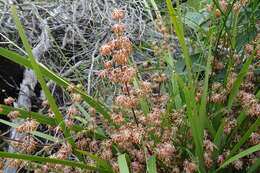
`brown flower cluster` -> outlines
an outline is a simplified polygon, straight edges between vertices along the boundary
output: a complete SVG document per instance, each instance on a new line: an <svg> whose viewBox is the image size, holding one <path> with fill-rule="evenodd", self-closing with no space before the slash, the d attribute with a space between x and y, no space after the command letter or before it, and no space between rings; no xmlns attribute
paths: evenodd
<svg viewBox="0 0 260 173"><path fill-rule="evenodd" d="M242 108L243 107L247 109L245 110L247 110L249 115L253 117L259 117L260 115L260 104L255 97L255 95L250 93L248 93L244 91L240 91L238 94L238 98L241 103Z"/></svg>
<svg viewBox="0 0 260 173"><path fill-rule="evenodd" d="M134 125L128 124L130 125L125 125L116 130L116 131L111 137L113 142L117 144L122 148L126 149L127 150L132 147L133 144L140 144L144 133L144 129L141 127Z"/></svg>
<svg viewBox="0 0 260 173"><path fill-rule="evenodd" d="M13 146L20 151L27 154L31 154L36 151L38 143L32 136L28 135L25 135L27 136L20 138L22 139L20 140L24 142L17 141L12 141L11 144Z"/></svg>
<svg viewBox="0 0 260 173"><path fill-rule="evenodd" d="M36 130L39 124L36 120L29 119L23 123L16 128L17 132L21 132L19 133L26 132L31 132Z"/></svg>

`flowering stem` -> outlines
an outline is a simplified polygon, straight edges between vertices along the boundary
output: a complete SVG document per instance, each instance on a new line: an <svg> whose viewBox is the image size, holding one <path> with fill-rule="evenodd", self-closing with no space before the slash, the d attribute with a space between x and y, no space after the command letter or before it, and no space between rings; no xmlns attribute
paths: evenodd
<svg viewBox="0 0 260 173"><path fill-rule="evenodd" d="M134 119L138 127L138 121L135 113L134 108L130 108L132 109L132 114L133 112ZM125 83L125 85L127 92L128 96L130 96L130 94L127 83Z"/></svg>

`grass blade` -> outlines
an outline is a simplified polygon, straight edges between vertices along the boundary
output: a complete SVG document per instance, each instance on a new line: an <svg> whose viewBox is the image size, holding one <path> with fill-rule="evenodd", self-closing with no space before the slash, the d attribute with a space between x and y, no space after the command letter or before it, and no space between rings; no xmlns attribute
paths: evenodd
<svg viewBox="0 0 260 173"><path fill-rule="evenodd" d="M220 169L225 167L231 163L243 157L255 152L260 150L260 144L259 144L257 145L256 145L247 149L232 157L223 163L219 168Z"/></svg>
<svg viewBox="0 0 260 173"><path fill-rule="evenodd" d="M100 102L94 99L88 95L83 91L77 88L74 91L82 95L83 100L87 103L92 107L96 109L97 112L103 115L105 119L106 119L110 122L112 122L109 112L110 112L110 109L108 108ZM16 63L26 67L32 69L32 66L27 58L20 55L12 51L2 48L0 48L0 55L5 58L10 60ZM65 88L67 88L70 84L68 81L61 77L57 75L42 64L38 64L41 71L43 75L54 81L58 86Z"/></svg>
<svg viewBox="0 0 260 173"><path fill-rule="evenodd" d="M32 131L32 132L29 133L36 136L37 136L50 141L57 143L59 142L59 139L56 138L52 136L45 134L41 132L36 131ZM2 119L0 119L0 123L2 123L9 126L13 128L17 128L19 125Z"/></svg>
<svg viewBox="0 0 260 173"><path fill-rule="evenodd" d="M236 151L238 151L241 146L249 139L251 134L253 134L251 133L257 130L257 129L260 125L260 118L258 118L250 127L247 131L239 141L233 148L230 152L230 156L233 156L234 155Z"/></svg>
<svg viewBox="0 0 260 173"><path fill-rule="evenodd" d="M195 151L196 155L199 159L199 163L201 171L204 172L203 152L203 142L202 144L203 136L203 132L202 127L200 123L200 118L198 115L197 107L194 94L194 91L188 88L185 84L183 80L177 75L176 75L180 88L182 88L185 97L185 101L187 106L187 114L189 122L191 127L193 139L195 144Z"/></svg>
<svg viewBox="0 0 260 173"><path fill-rule="evenodd" d="M147 173L157 173L156 164L156 157L154 156L152 156L148 159L147 164Z"/></svg>
<svg viewBox="0 0 260 173"><path fill-rule="evenodd" d="M120 173L130 173L127 162L126 158L126 154L122 154L118 156L118 161L119 169Z"/></svg>
<svg viewBox="0 0 260 173"><path fill-rule="evenodd" d="M1 152L0 150L0 157L3 158L8 158L24 160L28 161L44 163L59 164L66 166L70 166L75 168L79 168L84 169L91 170L95 171L94 170L98 171L98 169L94 166L79 162L66 160L53 159L51 158L36 156L28 155L15 153Z"/></svg>
<svg viewBox="0 0 260 173"><path fill-rule="evenodd" d="M260 165L260 158L259 158L257 159L256 159L255 163L251 166L250 167L248 171L246 172L249 173L255 173L258 169L259 171Z"/></svg>
<svg viewBox="0 0 260 173"><path fill-rule="evenodd" d="M36 76L47 99L51 109L53 112L54 113L56 122L60 124L59 125L64 133L65 139L66 137L68 141L72 146L74 149L76 146L76 145L74 141L71 137L71 136L70 132L68 128L66 128L65 122L64 122L62 114L60 112L55 100L52 95L47 86L45 81L38 64L35 59L32 52L32 49L26 37L26 35L23 27L18 16L17 15L16 7L17 6L13 5L11 7L11 13L16 25L19 35L21 38L23 44L28 55L28 57L32 66L32 70L33 70Z"/></svg>
<svg viewBox="0 0 260 173"><path fill-rule="evenodd" d="M9 112L14 111L18 111L20 114L19 118L25 119L31 117L33 119L38 120L36 121L42 124L47 124L53 126L57 125L55 121L56 120L52 118L35 112L29 112L22 109L16 108L15 108L8 106L0 104L0 108L2 108L3 109L1 113L3 115L8 115Z"/></svg>
<svg viewBox="0 0 260 173"><path fill-rule="evenodd" d="M249 69L249 67L252 62L254 58L254 54L252 54L246 61L241 70L231 90L228 100L228 110L230 110L232 106L234 99L238 92L244 77L245 77Z"/></svg>
<svg viewBox="0 0 260 173"><path fill-rule="evenodd" d="M185 39L183 30L183 26L181 22L181 21L176 14L176 13L172 5L172 1L170 0L166 0L167 6L171 20L173 24L175 31L176 34L183 52L183 54L186 66L188 73L188 77L190 82L192 83L192 63L190 57L188 48L185 42Z"/></svg>
<svg viewBox="0 0 260 173"><path fill-rule="evenodd" d="M97 156L91 153L81 150L76 150L80 153L87 156L92 159L96 161L96 167L100 169L101 171L102 169L101 173L112 173L114 172L112 167L110 163L108 161L101 159Z"/></svg>

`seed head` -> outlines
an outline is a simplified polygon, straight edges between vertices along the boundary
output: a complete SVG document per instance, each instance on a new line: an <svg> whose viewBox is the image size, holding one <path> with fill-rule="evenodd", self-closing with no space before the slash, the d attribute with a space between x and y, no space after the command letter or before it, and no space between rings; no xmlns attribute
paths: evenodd
<svg viewBox="0 0 260 173"><path fill-rule="evenodd" d="M113 64L113 62L111 61L106 61L104 64L104 68L107 69L108 69L112 68Z"/></svg>
<svg viewBox="0 0 260 173"><path fill-rule="evenodd" d="M107 44L103 45L100 49L100 55L103 56L107 56L111 55L113 49L110 45Z"/></svg>
<svg viewBox="0 0 260 173"><path fill-rule="evenodd" d="M72 102L75 103L79 103L83 100L82 99L81 95L77 93L73 93L71 96L72 98Z"/></svg>
<svg viewBox="0 0 260 173"><path fill-rule="evenodd" d="M226 0L221 0L220 3L220 5L223 11L225 12L227 10L228 4Z"/></svg>
<svg viewBox="0 0 260 173"><path fill-rule="evenodd" d="M137 100L134 96L130 96L120 95L118 96L117 96L115 101L118 106L122 106L122 107L127 109L132 108L134 108L137 104Z"/></svg>
<svg viewBox="0 0 260 173"><path fill-rule="evenodd" d="M114 9L114 11L112 13L112 19L114 20L118 20L118 21L123 19L125 16L124 11L120 9Z"/></svg>
<svg viewBox="0 0 260 173"><path fill-rule="evenodd" d="M216 9L215 11L215 15L218 19L221 15L221 11L218 9Z"/></svg>
<svg viewBox="0 0 260 173"><path fill-rule="evenodd" d="M113 56L113 62L114 62L118 65L123 65L127 64L129 56L129 55L126 49L121 49L117 51L113 54L112 58Z"/></svg>
<svg viewBox="0 0 260 173"><path fill-rule="evenodd" d="M136 161L135 161L131 163L132 172L137 173L141 173L145 172L144 169L144 165Z"/></svg>
<svg viewBox="0 0 260 173"><path fill-rule="evenodd" d="M37 121L33 120L28 120L26 121L22 124L16 128L17 132L30 132L35 131L38 127L39 123Z"/></svg>
<svg viewBox="0 0 260 173"><path fill-rule="evenodd" d="M7 118L14 119L15 119L21 115L19 111L12 111L10 112L9 112L7 116L9 117Z"/></svg>
<svg viewBox="0 0 260 173"><path fill-rule="evenodd" d="M122 35L125 30L125 28L126 28L124 24L116 24L112 26L112 30L115 34Z"/></svg>
<svg viewBox="0 0 260 173"><path fill-rule="evenodd" d="M195 163L187 161L186 159L184 162L184 171L187 173L194 173L197 169L197 167Z"/></svg>
<svg viewBox="0 0 260 173"><path fill-rule="evenodd" d="M69 117L73 117L73 116L78 114L79 113L76 107L74 106L70 106L67 111L68 112L66 112Z"/></svg>
<svg viewBox="0 0 260 173"><path fill-rule="evenodd" d="M4 99L4 103L7 105L12 105L15 101L15 99L11 97L8 97Z"/></svg>
<svg viewBox="0 0 260 173"><path fill-rule="evenodd" d="M159 144L157 147L157 154L159 159L169 162L172 158L174 155L176 151L175 147L170 143L161 143L163 144Z"/></svg>
<svg viewBox="0 0 260 173"><path fill-rule="evenodd" d="M242 160L239 159L239 160L234 161L233 164L236 170L242 170L243 166L243 164Z"/></svg>
<svg viewBox="0 0 260 173"><path fill-rule="evenodd" d="M212 157L212 154L210 153L205 152L204 154L204 158L205 166L206 164L207 168L210 168L212 166L213 162L213 161L211 157Z"/></svg>

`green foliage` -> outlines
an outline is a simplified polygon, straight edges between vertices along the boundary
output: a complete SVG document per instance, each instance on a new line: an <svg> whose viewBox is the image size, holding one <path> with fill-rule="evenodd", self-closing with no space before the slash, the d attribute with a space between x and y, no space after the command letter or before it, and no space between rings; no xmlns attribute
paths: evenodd
<svg viewBox="0 0 260 173"><path fill-rule="evenodd" d="M173 7L171 0L166 0L168 14L161 13L159 5L163 2L158 0L145 0L146 11L150 15L153 24L159 21L161 27L165 27L166 35L176 36L178 42L174 48L180 50L180 55L172 55L171 39L160 40L159 53L154 51L154 58L150 62L151 68L145 69L131 61L129 66L136 66L138 73L134 78L132 90L136 92L131 96L136 96L142 88L141 83L148 76L153 76L154 71L159 77L163 73L167 79L157 85L150 94L143 95L138 99L136 107L127 110L121 105L112 105L110 101L127 90L127 97L131 97L127 81L124 87L119 84L111 85L110 81L105 82L104 88L111 87L107 91L112 91L110 100L102 97L102 93L97 99L86 94L83 88L75 87L74 92L80 94L86 105L74 104L83 116L77 115L73 117L77 124L66 128L64 117L46 84L46 80L51 80L65 91L71 84L68 80L49 70L47 66L40 64L34 59L31 48L22 25L16 13L16 7L12 5L12 15L27 55L23 56L4 48L0 48L1 56L34 71L54 114L54 118L34 112L30 112L4 105L0 105L3 110L0 114L7 115L12 111L19 111L22 119L31 118L44 125L55 127L60 126L65 138L55 136L38 131L30 132L34 136L57 143L69 142L73 148L73 152L80 161L55 159L44 157L14 153L0 152L0 157L20 159L44 164L51 163L97 171L103 173L111 173L115 171L111 163L117 161L120 173L129 173L133 170L130 163L138 160L133 153L137 152L144 153L145 163L141 163L146 173L156 173L162 171L169 172L176 167L181 168L188 163L194 163L197 167L197 172L206 173L228 172L235 170L233 165L237 160L246 159L260 149L260 145L251 144L252 133L258 133L260 125L260 118L250 114L254 105L259 103L260 95L259 86L256 81L248 79L248 74L256 76L256 72L259 68L258 41L253 41L258 33L257 22L259 18L259 2L255 0L248 2L245 6L241 7L239 12L235 11L236 0L229 1L225 10L222 3L215 0L211 1L211 11L206 10L206 1L198 1L190 0L184 4L180 4L177 0L177 7ZM95 154L78 148L75 136L82 135L100 144ZM258 169L260 164L259 159L255 158L255 162L247 167L243 166L242 171L254 172ZM106 150L102 144L109 143L110 154L118 157L106 160L100 158ZM246 92L251 100L245 103L238 98L240 91ZM169 97L164 106L153 104L165 95ZM130 140L140 133L148 135L142 137L129 147ZM14 128L18 128L17 124L0 119L0 122ZM115 114L124 117L122 122L116 123ZM159 120L153 117L157 107L159 111ZM153 49L149 42L142 45L149 50ZM98 119L93 130L91 126L93 118ZM223 162L219 165L218 156L224 156ZM92 165L84 163L89 159L96 163ZM90 107L95 109L95 113L85 110ZM133 115L141 121L133 123ZM252 50L246 50L245 45L251 45ZM163 150L159 146L166 146L167 153ZM221 69L216 68L218 62L222 65ZM167 130L171 131L165 138L164 134ZM229 78L233 74L237 74L235 79ZM209 157L211 162L205 159L205 154ZM172 157L167 159L161 157L167 157L168 153ZM254 85L250 88L246 88L247 84ZM126 137L127 141L119 141ZM177 165L168 164L168 161ZM110 134L119 132L114 136ZM151 13L155 11L155 17ZM160 121L156 126L152 125ZM130 152L132 148L136 152ZM227 151L231 152L226 156ZM134 129L134 133L130 132ZM177 131L175 135L173 131Z"/></svg>
<svg viewBox="0 0 260 173"><path fill-rule="evenodd" d="M127 164L126 154L122 154L118 156L118 161L119 169L120 173L131 173L129 171L128 162Z"/></svg>

